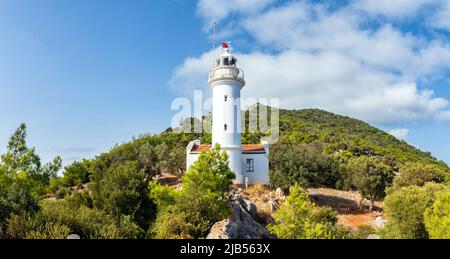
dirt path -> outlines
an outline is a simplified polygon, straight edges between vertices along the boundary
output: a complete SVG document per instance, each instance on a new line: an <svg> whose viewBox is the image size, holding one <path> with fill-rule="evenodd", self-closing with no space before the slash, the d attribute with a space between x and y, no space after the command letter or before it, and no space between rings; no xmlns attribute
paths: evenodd
<svg viewBox="0 0 450 259"><path fill-rule="evenodd" d="M346 191L324 188L310 188L308 191L311 200L319 206L326 206L332 208L338 212L338 225L342 226L352 231L356 231L360 226L369 225L377 228L376 219L380 217L384 219L384 216L382 210L383 206L382 202L375 202L375 208L373 211L369 211L370 202L367 200L363 200L363 209L358 209L358 203L361 198L360 194L356 192Z"/></svg>

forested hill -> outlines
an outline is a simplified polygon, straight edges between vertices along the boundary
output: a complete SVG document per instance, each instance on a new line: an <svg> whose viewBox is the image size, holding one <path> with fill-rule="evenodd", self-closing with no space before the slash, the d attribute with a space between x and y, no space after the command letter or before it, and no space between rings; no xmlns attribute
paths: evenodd
<svg viewBox="0 0 450 259"><path fill-rule="evenodd" d="M362 121L317 109L306 109L302 110L280 110L280 127L281 143L289 142L296 143L309 143L317 141L325 144L325 149L326 153L331 154L337 152L347 151L357 156L361 155L374 156L390 156L402 162L415 161L421 161L433 163L439 163L436 159L432 157L430 153L422 151L397 138ZM440 162L444 166L444 162Z"/></svg>
<svg viewBox="0 0 450 259"><path fill-rule="evenodd" d="M376 164L382 163L391 167L393 172L398 172L402 166L411 163L430 165L448 172L448 166L443 162L432 157L429 152L424 152L398 139L393 136L362 121L317 109L290 110L280 109L279 114L280 136L278 142L271 147L270 158L271 179L273 184L286 186L295 182L299 182L305 185L323 185L342 188L346 186L342 175L348 163L357 158L370 158ZM149 177L163 173L169 173L182 174L185 168L186 146L191 140L201 139L202 143L211 143L211 135L207 133L180 133L176 130L169 128L165 131L155 135L144 135L122 145L117 145L108 152L100 155L93 160L83 162L90 164L89 176L103 175L107 169L124 163L128 161L136 161L138 168L144 169ZM268 133L260 130L256 133L249 133L243 134L243 143L259 143L261 138ZM181 127L193 127L194 123L201 123L197 120L191 119L183 122ZM203 122L204 127L210 127L211 115L206 115ZM262 107L255 105L248 110L253 111ZM245 113L248 129L249 111ZM281 184L276 178L285 178L291 180L283 180ZM271 109L267 110L270 118Z"/></svg>
<svg viewBox="0 0 450 259"><path fill-rule="evenodd" d="M277 156L283 154L288 149L292 150L299 149L307 153L310 159L314 160L316 155L330 157L342 163L346 163L349 159L362 156L376 157L393 166L394 171L398 171L401 165L411 162L435 165L445 170L449 169L445 163L436 159L428 152L422 151L397 138L362 121L317 109L289 110L279 109L279 118L280 136L277 143L272 146L271 159L271 170L276 163ZM155 174L163 172L182 173L185 166L185 148L190 141L196 139L201 139L202 143L211 143L211 137L210 133L180 133L176 130L169 128L165 131L155 135L143 135L125 144L117 145L108 152L98 156L94 161L101 164L106 163L100 167L131 160L136 161L150 173ZM256 133L247 133L242 135L243 143L260 143L261 138L271 133L260 130ZM181 128L192 127L199 120L191 119L183 122ZM210 127L211 116L207 114L204 118L203 124L205 128ZM248 110L245 115L248 129ZM252 106L250 110L257 109L262 106ZM271 109L269 108L269 117Z"/></svg>
<svg viewBox="0 0 450 259"><path fill-rule="evenodd" d="M207 218L213 203L196 202L193 206L189 202L200 193L205 193L204 197L214 197L214 204L218 201L216 196L210 196L211 191L193 188L194 192L176 192L164 183L178 183L178 176L197 187L198 173L210 173L207 168L185 172L187 143L200 138L203 144L212 141L209 133L182 133L170 128L160 134L140 136L127 143L117 145L110 150L90 160L77 161L64 168L62 177L56 175L61 166L60 157L43 166L34 148L28 148L25 141L26 127L23 123L9 140L6 154L0 155L0 228L0 238L64 238L74 232L85 238L137 238L158 236L171 237L187 237L182 235L171 235L178 228L164 227L174 224L182 229L188 228L191 237L203 238L212 224L226 217L220 213L229 211L225 206L211 219ZM270 182L272 186L287 190L294 185L306 188L316 186L358 191L363 197L373 201L384 198L388 192L399 190L412 185L423 186L429 182L450 184L450 170L446 164L394 137L361 121L315 109L301 110L279 110L280 137L278 141L270 147ZM243 143L259 143L262 137L274 136L274 131L260 129L255 133L243 134ZM218 194L223 201L231 179L226 179ZM261 110L262 106L253 106L245 115L248 121L255 110ZM201 121L189 118L181 127L189 127ZM205 156L214 156L217 160L207 160L211 162L226 163L214 152ZM199 223L191 223L191 219L197 220L199 212L207 212ZM203 126L210 127L210 116L204 116ZM208 179L222 179L210 175ZM268 114L275 119L272 109ZM164 185L154 183L154 178ZM195 204L204 206L195 208Z"/></svg>

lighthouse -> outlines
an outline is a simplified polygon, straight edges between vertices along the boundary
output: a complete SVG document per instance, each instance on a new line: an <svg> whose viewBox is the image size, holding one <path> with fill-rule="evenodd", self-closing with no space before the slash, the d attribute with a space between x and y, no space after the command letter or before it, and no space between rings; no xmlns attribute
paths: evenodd
<svg viewBox="0 0 450 259"><path fill-rule="evenodd" d="M241 90L245 86L244 71L237 67L237 58L232 55L229 43L223 43L221 49L222 53L217 57L209 73L208 82L209 88L212 92L212 144L201 144L199 140L192 141L187 147L187 158L186 163L187 169L198 160L198 155L202 152L207 152L215 145L220 145L221 150L226 152L228 155L230 170L236 174L235 184L249 184L256 183L269 184L268 169L268 163L269 146L267 143L259 144L251 144L243 145L241 138Z"/></svg>
<svg viewBox="0 0 450 259"><path fill-rule="evenodd" d="M236 182L244 182L242 171L242 167L241 156L242 152L241 131L241 113L240 104L241 90L245 85L244 72L237 67L237 58L232 55L228 43L222 43L222 54L216 60L216 62L209 74L208 84L212 92L213 107L212 108L212 145L220 144L221 150L226 151L229 157L229 164L230 168L236 175Z"/></svg>

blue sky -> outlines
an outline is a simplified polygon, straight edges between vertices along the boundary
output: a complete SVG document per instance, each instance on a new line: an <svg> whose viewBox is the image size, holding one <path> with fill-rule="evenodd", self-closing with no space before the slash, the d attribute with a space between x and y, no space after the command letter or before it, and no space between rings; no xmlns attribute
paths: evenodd
<svg viewBox="0 0 450 259"><path fill-rule="evenodd" d="M242 93L244 97L278 97L283 108L320 108L361 119L392 133L450 163L450 47L450 0L392 1L388 0L320 1L244 0L175 0L169 1L123 0L0 0L0 151L4 151L8 138L21 121L28 125L30 146L35 146L45 162L59 154L67 164L75 159L90 158L107 150L117 143L123 143L142 133L157 133L170 126L172 117L176 112L170 109L173 99L182 96L192 97L192 90L199 88L206 90L205 80L210 63L210 26L214 21L218 22L218 41L231 40L241 68L245 70L248 84Z"/></svg>

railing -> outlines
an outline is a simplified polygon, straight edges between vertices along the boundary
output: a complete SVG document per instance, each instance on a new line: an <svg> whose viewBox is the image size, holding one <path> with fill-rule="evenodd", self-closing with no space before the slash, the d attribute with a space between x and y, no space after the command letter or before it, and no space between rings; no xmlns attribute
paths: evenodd
<svg viewBox="0 0 450 259"><path fill-rule="evenodd" d="M219 79L226 78L232 78L240 81L244 81L244 71L238 68L232 67L228 67L220 66L222 67L217 67L211 70L209 74L209 80Z"/></svg>

